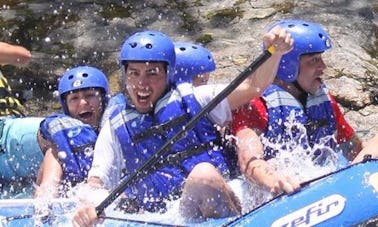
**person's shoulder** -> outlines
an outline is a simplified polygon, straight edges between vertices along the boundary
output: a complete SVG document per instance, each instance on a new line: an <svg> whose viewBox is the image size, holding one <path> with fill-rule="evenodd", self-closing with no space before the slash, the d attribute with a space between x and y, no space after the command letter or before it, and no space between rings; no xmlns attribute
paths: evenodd
<svg viewBox="0 0 378 227"><path fill-rule="evenodd" d="M258 97L251 99L249 103L250 106L255 107L265 107L265 100L261 97Z"/></svg>
<svg viewBox="0 0 378 227"><path fill-rule="evenodd" d="M216 95L224 89L228 85L226 84L205 84L207 85L202 85L194 87L193 88L194 93L197 95L197 94L209 96L214 96Z"/></svg>
<svg viewBox="0 0 378 227"><path fill-rule="evenodd" d="M229 84L223 83L216 83L212 84L207 84L194 87L192 88L195 90L201 90L216 89L223 89Z"/></svg>
<svg viewBox="0 0 378 227"><path fill-rule="evenodd" d="M253 113L258 113L263 114L261 113L266 113L266 105L264 99L261 97L258 97L251 99L248 103L233 111L233 113L238 114L246 115L250 115Z"/></svg>

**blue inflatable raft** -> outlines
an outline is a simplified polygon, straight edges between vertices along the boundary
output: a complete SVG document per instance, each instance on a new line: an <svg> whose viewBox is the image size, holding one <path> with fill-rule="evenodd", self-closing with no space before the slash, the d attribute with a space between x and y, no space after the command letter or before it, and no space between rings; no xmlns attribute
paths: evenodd
<svg viewBox="0 0 378 227"><path fill-rule="evenodd" d="M247 213L236 217L209 220L201 223L184 223L177 225L167 221L161 222L146 221L145 218L138 218L137 214L135 219L126 218L106 217L104 223L100 226L270 226L275 227L286 226L375 226L378 222L378 160L368 160L368 161L350 166L310 181L303 183L303 188L299 191L290 195L280 195ZM35 221L33 205L33 200L0 200L0 217L2 226L35 226ZM55 217L47 219L43 222L43 226L70 226L70 221L65 212L75 207L70 201L58 200L54 203L53 212Z"/></svg>

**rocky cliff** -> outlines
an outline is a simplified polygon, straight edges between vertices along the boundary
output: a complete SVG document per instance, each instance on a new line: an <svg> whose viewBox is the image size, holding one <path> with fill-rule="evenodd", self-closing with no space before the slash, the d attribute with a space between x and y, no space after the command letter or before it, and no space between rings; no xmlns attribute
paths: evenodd
<svg viewBox="0 0 378 227"><path fill-rule="evenodd" d="M325 81L340 103L347 118L359 133L366 138L378 132L378 3L374 0L351 1L347 0L306 0L302 1L292 0L220 0L173 0L163 1L159 0L99 1L54 1L38 0L22 1L0 0L0 16L1 40L13 43L18 43L30 49L33 55L33 61L27 69L18 69L8 66L2 68L16 89L23 92L25 103L32 115L52 113L51 97L56 87L56 80L66 69L74 65L89 64L102 68L109 76L113 91L119 90L119 77L117 60L120 47L125 37L136 30L145 29L159 30L171 36L175 40L200 42L213 52L217 65L217 70L213 73L211 82L228 82L236 76L257 56L261 53L261 38L266 28L274 21L285 18L299 18L313 21L324 25L332 39L333 49L324 54L325 60L328 65Z"/></svg>

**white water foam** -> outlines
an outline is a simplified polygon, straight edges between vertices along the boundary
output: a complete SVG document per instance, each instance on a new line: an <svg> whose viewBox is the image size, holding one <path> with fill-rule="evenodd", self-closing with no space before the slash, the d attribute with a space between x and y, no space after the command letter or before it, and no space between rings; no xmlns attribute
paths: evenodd
<svg viewBox="0 0 378 227"><path fill-rule="evenodd" d="M326 146L328 140L334 140L333 137L323 139L320 144L318 144L311 149L304 150L302 146L298 145L295 141L300 141L304 138L295 138L296 135L306 135L304 125L296 124L292 121L288 121L285 125L289 133L292 137L289 141L282 144L273 144L261 138L262 141L279 151L275 158L268 160L268 163L278 172L299 180L301 182L305 182L333 171L338 168L338 155ZM147 212L140 214L127 214L115 209L115 203L111 204L105 211L106 216L124 219L165 223L176 225L181 225L188 224L180 214L179 209L179 200L167 202L167 210L164 214ZM247 182L241 175L240 179L234 180L229 183L230 185L241 200L243 213L247 212L255 208L264 202L269 200L275 196L267 190L254 182ZM84 184L79 184L68 193L70 199L77 204L76 207L80 206L83 202L91 202L97 205L104 200L109 193L103 189L100 190L91 188ZM55 226L71 226L71 218L76 208L71 208L64 211L64 219L59 218L51 223ZM314 162L312 153L316 150L321 150L328 154L325 164L321 167ZM42 207L44 202L47 207L49 202L44 200L40 200L35 204ZM294 130L303 132L295 135L290 133ZM285 152L282 148L289 148L292 152ZM36 220L38 220L38 216L35 216ZM253 140L250 145L253 146Z"/></svg>

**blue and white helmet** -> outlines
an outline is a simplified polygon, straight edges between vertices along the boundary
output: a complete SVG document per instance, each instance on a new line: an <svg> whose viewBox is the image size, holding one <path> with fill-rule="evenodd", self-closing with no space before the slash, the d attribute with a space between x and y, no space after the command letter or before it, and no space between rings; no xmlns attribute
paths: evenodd
<svg viewBox="0 0 378 227"><path fill-rule="evenodd" d="M174 77L175 67L175 54L174 47L173 43L169 37L163 33L156 31L143 31L135 33L126 39L123 44L121 49L120 58L122 73L124 73L124 62L131 61L158 61L167 63L167 83L168 85L172 83Z"/></svg>
<svg viewBox="0 0 378 227"><path fill-rule="evenodd" d="M293 49L289 52L281 57L281 59L277 73L277 77L286 82L293 82L297 79L300 61L300 56L304 54L315 53L323 52L331 48L331 42L329 36L321 26L315 23L310 22L302 20L290 19L286 20L279 21L272 25L269 30L271 30L274 26L278 25L282 28L286 29L286 31L290 33L294 41Z"/></svg>
<svg viewBox="0 0 378 227"><path fill-rule="evenodd" d="M176 55L176 68L175 83L176 85L185 82L191 83L194 76L211 72L215 70L216 66L212 55L210 51L206 48L200 45L188 42L176 42L174 43Z"/></svg>
<svg viewBox="0 0 378 227"><path fill-rule="evenodd" d="M88 66L79 66L66 71L60 79L58 87L59 96L59 100L63 109L64 113L68 114L68 108L65 102L65 96L70 92L77 90L88 88L98 88L102 89L105 97L104 101L108 97L109 93L108 80L104 73L100 70L94 67Z"/></svg>

